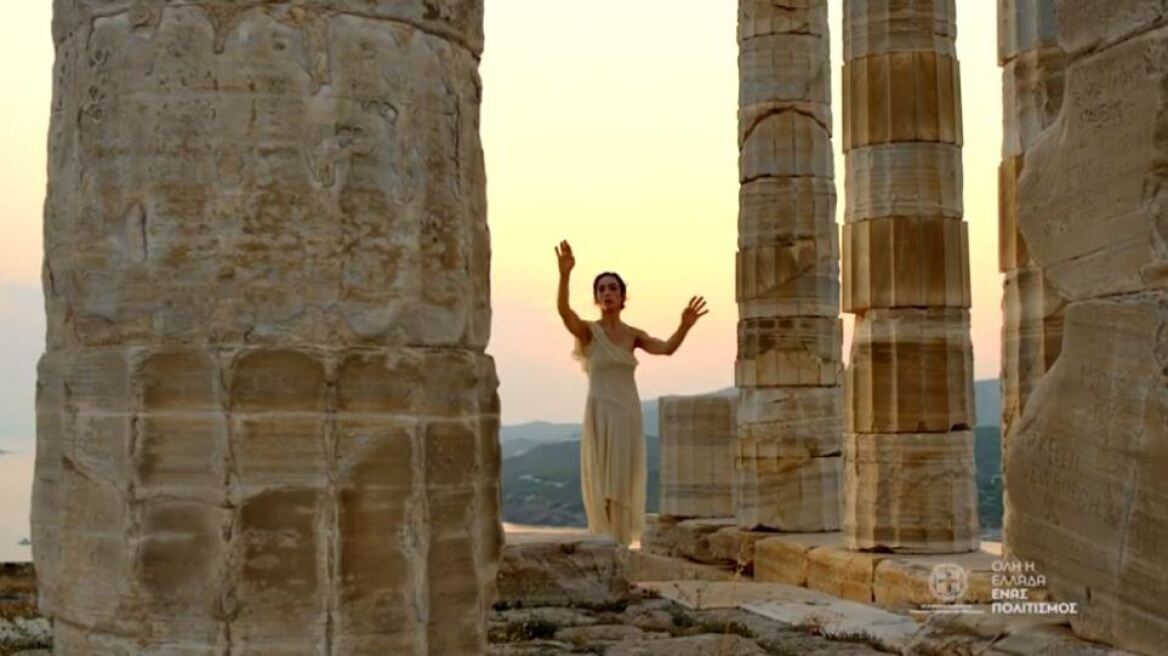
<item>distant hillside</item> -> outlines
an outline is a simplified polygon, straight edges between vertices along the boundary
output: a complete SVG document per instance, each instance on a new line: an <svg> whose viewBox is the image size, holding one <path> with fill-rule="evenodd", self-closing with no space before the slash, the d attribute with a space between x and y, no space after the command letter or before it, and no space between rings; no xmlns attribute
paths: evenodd
<svg viewBox="0 0 1168 656"><path fill-rule="evenodd" d="M1000 532L1002 526L1003 508L1002 494L1004 483L1002 473L1000 428L996 426L980 426L975 429L975 455L980 523L984 534L986 529L995 529Z"/></svg>
<svg viewBox="0 0 1168 656"><path fill-rule="evenodd" d="M522 424L500 427L500 441L502 449L502 455L504 459L523 454L539 445L580 439L580 423L555 423L539 421Z"/></svg>
<svg viewBox="0 0 1168 656"><path fill-rule="evenodd" d="M1001 422L1001 392L999 379L974 381L976 420L978 426L998 426Z"/></svg>
<svg viewBox="0 0 1168 656"><path fill-rule="evenodd" d="M580 489L579 440L540 445L521 455L504 460L502 469L503 521L524 524L563 526L585 526L586 522ZM647 504L648 512L657 512L659 495L659 441L656 435L647 435L646 440L648 477Z"/></svg>

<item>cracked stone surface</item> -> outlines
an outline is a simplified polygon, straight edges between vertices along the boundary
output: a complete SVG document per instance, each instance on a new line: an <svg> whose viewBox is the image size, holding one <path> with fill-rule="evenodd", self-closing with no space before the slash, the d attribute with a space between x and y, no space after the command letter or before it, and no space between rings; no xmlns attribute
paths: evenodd
<svg viewBox="0 0 1168 656"><path fill-rule="evenodd" d="M844 145L847 177L843 256L843 308L857 317L845 385L842 528L848 548L943 553L977 549L976 491L972 448L966 449L974 419L972 351L968 310L971 301L967 228L963 219L961 82L956 52L956 3L952 0L844 0Z"/></svg>
<svg viewBox="0 0 1168 656"><path fill-rule="evenodd" d="M38 448L32 519L42 612L53 619L57 653L221 652L272 652L481 654L501 538L498 520L497 378L484 348L489 336L489 247L479 126L482 0L296 0L285 2L63 0L56 2L53 30L56 49L45 220L47 350L37 370Z"/></svg>
<svg viewBox="0 0 1168 656"><path fill-rule="evenodd" d="M1168 487L1161 472L1168 470L1168 400L1165 373L1168 369L1168 252L1165 248L1164 189L1165 82L1168 78L1166 9L1162 1L1132 0L1098 3L1081 0L1017 3L1012 14L1015 26L1003 35L1006 91L1016 98L1005 118L1017 140L1005 144L1007 186L1002 204L1019 231L1007 264L1023 263L1007 281L1006 329L1018 332L1005 354L1018 402L1002 407L1014 411L1002 456L1006 487L1004 529L1006 551L1016 558L1034 562L1055 600L1078 602L1080 612L1070 620L1076 635L1148 654L1161 653L1168 638L1168 585L1162 564L1168 561Z"/></svg>
<svg viewBox="0 0 1168 656"><path fill-rule="evenodd" d="M831 656L874 656L883 652L859 640L852 642L833 640L815 634L810 628L789 626L739 609L692 610L666 599L655 598L642 592L633 592L618 604L602 607L495 609L489 616L491 642L488 653L492 656L523 656L595 653L629 656L756 656L815 653Z"/></svg>
<svg viewBox="0 0 1168 656"><path fill-rule="evenodd" d="M1058 358L1061 347L1065 300L1042 269L1035 264L1019 225L1019 181L1027 166L1028 155L1042 134L1058 117L1063 105L1066 55L1058 45L1057 0L999 0L999 61L1003 67L1003 160L999 170L999 268L1004 273L1001 380L1003 453L1007 448L1011 433L1017 428L1030 394ZM1004 505L1009 505L1009 490L1004 491ZM1009 553L1010 541L1006 536L1004 548Z"/></svg>
<svg viewBox="0 0 1168 656"><path fill-rule="evenodd" d="M810 442L810 452L838 452L840 408L838 401L842 375L838 231L834 218L836 203L833 179L830 47L827 0L778 3L761 0L738 1L740 194L735 284L739 316L735 382L747 410L737 414L734 479L734 515L739 526L797 530L834 530L838 525L838 458L814 458L788 453L790 444ZM776 419L774 407L797 411L798 419Z"/></svg>
<svg viewBox="0 0 1168 656"><path fill-rule="evenodd" d="M737 398L719 394L692 396L663 396L658 401L661 465L660 514L681 517L728 517L734 514L733 488L735 424L735 409Z"/></svg>

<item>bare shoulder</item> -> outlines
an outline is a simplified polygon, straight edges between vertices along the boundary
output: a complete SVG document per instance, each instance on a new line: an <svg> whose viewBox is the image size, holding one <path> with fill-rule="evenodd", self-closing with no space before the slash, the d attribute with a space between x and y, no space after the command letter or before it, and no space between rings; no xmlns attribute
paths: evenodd
<svg viewBox="0 0 1168 656"><path fill-rule="evenodd" d="M624 324L625 327L630 333L639 338L647 338L649 333L637 327L628 324Z"/></svg>

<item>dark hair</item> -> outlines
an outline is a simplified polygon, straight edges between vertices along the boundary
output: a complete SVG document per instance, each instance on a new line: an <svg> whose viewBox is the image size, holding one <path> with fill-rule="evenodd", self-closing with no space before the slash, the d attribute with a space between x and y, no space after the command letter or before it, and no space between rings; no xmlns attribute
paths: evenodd
<svg viewBox="0 0 1168 656"><path fill-rule="evenodd" d="M622 301L621 304L621 309L624 309L627 289L627 285L620 275L614 272L602 272L594 278L593 286L594 302L597 300L599 283L602 278L607 276L616 278L621 294Z"/></svg>

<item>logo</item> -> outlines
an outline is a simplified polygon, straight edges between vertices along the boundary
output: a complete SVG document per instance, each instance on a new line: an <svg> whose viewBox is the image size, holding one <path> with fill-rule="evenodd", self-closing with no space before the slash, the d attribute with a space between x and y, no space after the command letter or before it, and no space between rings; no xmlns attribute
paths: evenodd
<svg viewBox="0 0 1168 656"><path fill-rule="evenodd" d="M961 599L965 593L968 585L967 573L962 566L952 563L942 563L934 566L928 579L930 590L937 599L945 603L952 603Z"/></svg>

